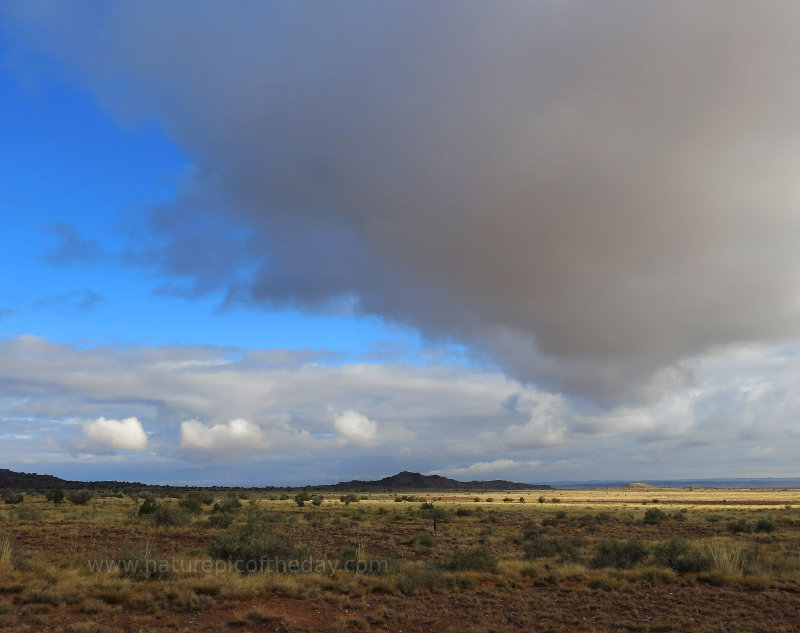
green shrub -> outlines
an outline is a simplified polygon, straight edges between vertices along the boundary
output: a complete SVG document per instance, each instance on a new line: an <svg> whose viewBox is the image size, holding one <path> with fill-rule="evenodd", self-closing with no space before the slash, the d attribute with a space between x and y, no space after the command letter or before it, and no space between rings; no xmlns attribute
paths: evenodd
<svg viewBox="0 0 800 633"><path fill-rule="evenodd" d="M133 543L125 540L120 546L116 557L113 563L121 577L137 581L160 580L166 580L175 577L175 570L167 559L159 559L151 542Z"/></svg>
<svg viewBox="0 0 800 633"><path fill-rule="evenodd" d="M154 497L150 496L145 498L140 506L138 510L138 516L141 517L155 513L160 506L158 502Z"/></svg>
<svg viewBox="0 0 800 633"><path fill-rule="evenodd" d="M14 519L22 521L37 521L42 519L43 515L42 511L38 507L23 504L16 506L11 510L12 516Z"/></svg>
<svg viewBox="0 0 800 633"><path fill-rule="evenodd" d="M67 496L68 501L75 505L86 505L93 497L93 492L86 490L78 491L69 493Z"/></svg>
<svg viewBox="0 0 800 633"><path fill-rule="evenodd" d="M320 495L316 495L312 497L311 501L314 506L321 506L324 500L324 497Z"/></svg>
<svg viewBox="0 0 800 633"><path fill-rule="evenodd" d="M203 499L199 493L187 493L178 503L178 507L190 514L197 514L202 513Z"/></svg>
<svg viewBox="0 0 800 633"><path fill-rule="evenodd" d="M241 562L238 570L242 572L253 572L262 569L264 565L272 564L275 571L284 572L290 570L287 565L307 559L315 553L312 547L296 545L289 535L280 531L261 527L256 529L247 524L234 533L221 533L207 545L207 549L211 557Z"/></svg>
<svg viewBox="0 0 800 633"><path fill-rule="evenodd" d="M240 509L242 505L240 499L236 496L232 494L228 494L219 502L215 503L212 509L212 512L220 512L237 513Z"/></svg>
<svg viewBox="0 0 800 633"><path fill-rule="evenodd" d="M65 494L63 490L59 489L55 489L57 490L52 490L47 492L46 497L47 500L52 502L56 504L59 504L63 502L65 498Z"/></svg>
<svg viewBox="0 0 800 633"><path fill-rule="evenodd" d="M559 556L565 559L572 559L576 558L580 542L574 539L560 537L543 534L531 535L523 547L527 559L548 558Z"/></svg>
<svg viewBox="0 0 800 633"><path fill-rule="evenodd" d="M659 565L675 569L678 560L687 555L691 548L688 542L684 538L676 537L662 543L657 544L652 547L652 552L655 562Z"/></svg>
<svg viewBox="0 0 800 633"><path fill-rule="evenodd" d="M17 504L22 503L24 499L24 495L21 493L15 493L9 492L5 494L3 499L5 504Z"/></svg>
<svg viewBox="0 0 800 633"><path fill-rule="evenodd" d="M275 512L271 512L259 506L254 506L249 508L245 518L246 524L252 529L256 530L266 528L274 524L288 522L290 518L280 513ZM313 517L315 513L306 513Z"/></svg>
<svg viewBox="0 0 800 633"><path fill-rule="evenodd" d="M642 543L635 539L631 539L625 542L613 538L603 540L598 543L597 550L590 562L591 566L595 568L600 568L613 567L619 569L627 569L634 566L646 558L648 554L648 550Z"/></svg>
<svg viewBox="0 0 800 633"><path fill-rule="evenodd" d="M666 513L659 508L651 508L646 510L644 515L643 522L644 524L653 525L658 525L664 522L668 518Z"/></svg>
<svg viewBox="0 0 800 633"><path fill-rule="evenodd" d="M536 536L548 532L543 527L537 524L533 521L528 520L522 526L522 540L527 540L532 538Z"/></svg>
<svg viewBox="0 0 800 633"><path fill-rule="evenodd" d="M606 575L601 575L597 576L593 576L588 580L587 585L590 589L599 590L610 592L619 589L619 581Z"/></svg>
<svg viewBox="0 0 800 633"><path fill-rule="evenodd" d="M344 495L340 496L340 502L345 503L345 505L349 505L351 503L360 501L360 498L357 494L349 493Z"/></svg>
<svg viewBox="0 0 800 633"><path fill-rule="evenodd" d="M704 572L710 570L714 564L713 558L704 549L692 547L686 555L678 559L673 567L674 570L680 572Z"/></svg>
<svg viewBox="0 0 800 633"><path fill-rule="evenodd" d="M732 533L747 533L752 532L753 526L749 522L744 519L729 520L727 524L727 529Z"/></svg>
<svg viewBox="0 0 800 633"><path fill-rule="evenodd" d="M448 585L447 579L443 576L441 568L431 564L426 565L408 565L394 572L394 579L395 585L400 592L405 595L414 595L422 593L439 591Z"/></svg>
<svg viewBox="0 0 800 633"><path fill-rule="evenodd" d="M415 543L424 547L430 548L434 547L436 543L434 539L430 534L426 533L418 534L414 539Z"/></svg>
<svg viewBox="0 0 800 633"><path fill-rule="evenodd" d="M673 571L669 570L655 568L649 568L643 570L637 574L639 581L643 584L651 587L670 584L675 581L675 575Z"/></svg>
<svg viewBox="0 0 800 633"><path fill-rule="evenodd" d="M209 527L224 529L230 526L234 519L233 515L230 513L225 513L219 512L217 513L213 513L208 516L207 523Z"/></svg>
<svg viewBox="0 0 800 633"><path fill-rule="evenodd" d="M453 554L449 560L442 566L446 569L452 571L470 571L495 572L497 567L497 558L486 548L479 547L470 550L457 552Z"/></svg>
<svg viewBox="0 0 800 633"><path fill-rule="evenodd" d="M687 572L707 572L713 567L713 560L704 549L693 548L684 538L675 537L665 542L652 546L653 560L658 564L682 573Z"/></svg>
<svg viewBox="0 0 800 633"><path fill-rule="evenodd" d="M163 504L158 507L152 512L143 516L151 523L157 526L183 526L188 524L192 521L190 514L182 508L171 504Z"/></svg>
<svg viewBox="0 0 800 633"><path fill-rule="evenodd" d="M775 531L775 520L772 518L761 518L757 520L755 527L755 531L758 532L771 533Z"/></svg>
<svg viewBox="0 0 800 633"><path fill-rule="evenodd" d="M300 507L304 506L306 502L311 500L311 495L307 492L302 492L295 495L294 500L296 504Z"/></svg>
<svg viewBox="0 0 800 633"><path fill-rule="evenodd" d="M717 570L697 576L697 580L700 582L709 584L713 586L720 587L732 586L736 583L737 578L734 574L727 572Z"/></svg>
<svg viewBox="0 0 800 633"><path fill-rule="evenodd" d="M339 561L341 568L343 569L352 571L356 569L358 562L363 559L361 553L357 547L348 546L343 549L340 554Z"/></svg>

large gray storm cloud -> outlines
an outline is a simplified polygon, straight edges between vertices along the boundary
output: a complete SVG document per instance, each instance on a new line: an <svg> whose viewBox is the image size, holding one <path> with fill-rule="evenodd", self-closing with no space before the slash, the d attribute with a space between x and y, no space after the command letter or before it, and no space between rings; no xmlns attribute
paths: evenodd
<svg viewBox="0 0 800 633"><path fill-rule="evenodd" d="M692 2L340 2L166 3L162 2L20 3L6 12L32 49L52 55L123 122L155 118L196 167L177 203L153 213L154 246L144 254L167 274L171 288L187 292L225 291L229 301L317 310L350 309L413 325L426 335L460 341L520 379L603 401L649 400L687 380L681 361L730 343L774 340L798 335L800 201L800 5L793 2Z"/></svg>

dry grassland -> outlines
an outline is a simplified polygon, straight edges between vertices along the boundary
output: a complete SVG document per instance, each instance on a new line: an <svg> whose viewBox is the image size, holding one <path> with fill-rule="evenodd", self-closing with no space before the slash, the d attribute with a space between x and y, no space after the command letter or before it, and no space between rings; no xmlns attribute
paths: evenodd
<svg viewBox="0 0 800 633"><path fill-rule="evenodd" d="M620 489L535 491L531 492L360 494L344 501L332 493L299 506L292 498L280 499L278 494L149 499L109 493L96 495L85 505L49 502L43 494L26 494L22 503L0 505L0 630L93 633L180 631L554 631L800 631L800 490L660 489L635 485ZM247 562L262 566L247 570Z"/></svg>

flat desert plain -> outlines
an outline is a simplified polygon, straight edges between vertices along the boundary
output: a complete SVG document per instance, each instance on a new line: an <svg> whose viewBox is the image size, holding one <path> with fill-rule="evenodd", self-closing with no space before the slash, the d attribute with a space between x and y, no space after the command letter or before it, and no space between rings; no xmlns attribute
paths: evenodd
<svg viewBox="0 0 800 633"><path fill-rule="evenodd" d="M67 495L61 502L42 492L10 491L0 509L0 630L13 632L32 631L91 633L182 631L521 631L800 631L800 491L785 489L681 489L632 484L621 488L543 491L342 493L227 491L152 495L109 490Z"/></svg>

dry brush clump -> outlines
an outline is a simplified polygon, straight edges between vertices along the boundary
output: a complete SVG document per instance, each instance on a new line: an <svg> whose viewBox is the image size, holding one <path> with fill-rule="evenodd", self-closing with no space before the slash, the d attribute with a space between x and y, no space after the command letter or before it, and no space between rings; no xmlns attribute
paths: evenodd
<svg viewBox="0 0 800 633"><path fill-rule="evenodd" d="M0 531L0 573L7 573L13 570L20 569L23 563L23 555L21 550L17 545L13 537L8 532Z"/></svg>

